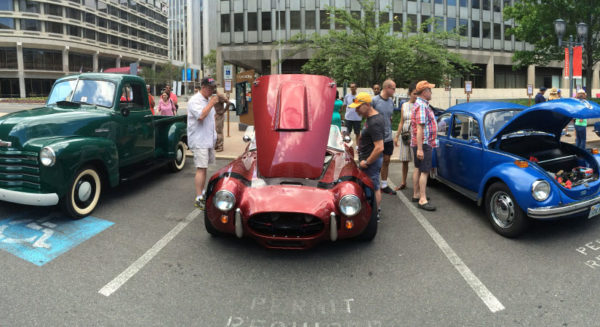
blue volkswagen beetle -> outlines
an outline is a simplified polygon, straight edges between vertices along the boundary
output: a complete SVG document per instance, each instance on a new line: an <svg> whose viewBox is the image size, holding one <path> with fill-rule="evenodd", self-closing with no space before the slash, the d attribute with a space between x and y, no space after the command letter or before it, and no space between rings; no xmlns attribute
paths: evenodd
<svg viewBox="0 0 600 327"><path fill-rule="evenodd" d="M438 134L439 146L435 152L437 171L432 177L483 205L487 216L495 231L506 237L516 237L526 229L531 219L548 219L584 216L591 218L600 214L600 183L599 178L600 156L560 140L562 129L574 118L585 119L600 118L600 105L571 98L546 102L527 108L518 104L495 102L483 102L467 103L454 106L438 117Z"/></svg>

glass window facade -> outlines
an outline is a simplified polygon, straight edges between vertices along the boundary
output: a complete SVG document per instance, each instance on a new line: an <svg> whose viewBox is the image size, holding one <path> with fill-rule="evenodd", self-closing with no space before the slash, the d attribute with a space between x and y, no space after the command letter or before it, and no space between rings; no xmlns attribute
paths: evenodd
<svg viewBox="0 0 600 327"><path fill-rule="evenodd" d="M41 70L45 70L62 71L62 52L57 50L51 50L35 49L23 48L23 60L25 69Z"/></svg>
<svg viewBox="0 0 600 327"><path fill-rule="evenodd" d="M0 29L15 29L15 22L13 18L4 17L0 17Z"/></svg>
<svg viewBox="0 0 600 327"><path fill-rule="evenodd" d="M258 28L257 23L257 13L255 12L249 12L247 17L248 23L247 21L248 27L248 31L257 31Z"/></svg>
<svg viewBox="0 0 600 327"><path fill-rule="evenodd" d="M271 12L265 11L264 10L261 14L261 26L263 31L270 31L271 29Z"/></svg>
<svg viewBox="0 0 600 327"><path fill-rule="evenodd" d="M232 31L231 30L230 23L229 14L222 14L221 17L221 32L225 32L224 33Z"/></svg>
<svg viewBox="0 0 600 327"><path fill-rule="evenodd" d="M13 0L0 0L0 11L14 11Z"/></svg>
<svg viewBox="0 0 600 327"><path fill-rule="evenodd" d="M244 14L242 13L235 13L234 16L234 32L243 32L244 30Z"/></svg>
<svg viewBox="0 0 600 327"><path fill-rule="evenodd" d="M40 6L39 2L30 0L19 0L19 10L22 12L40 13Z"/></svg>
<svg viewBox="0 0 600 327"><path fill-rule="evenodd" d="M46 24L46 32L48 33L63 34L63 24L54 22L47 21Z"/></svg>
<svg viewBox="0 0 600 327"><path fill-rule="evenodd" d="M93 55L73 53L71 51L69 54L69 71L74 72L89 72L93 71Z"/></svg>
<svg viewBox="0 0 600 327"><path fill-rule="evenodd" d="M28 31L41 31L41 21L37 20L29 19L21 19L21 30Z"/></svg>
<svg viewBox="0 0 600 327"><path fill-rule="evenodd" d="M7 69L17 69L17 53L16 48L4 47L0 47L0 68Z"/></svg>
<svg viewBox="0 0 600 327"><path fill-rule="evenodd" d="M320 29L329 29L330 25L330 19L328 11L324 10L320 10L319 14L320 20Z"/></svg>
<svg viewBox="0 0 600 327"><path fill-rule="evenodd" d="M316 29L316 13L314 10L310 11L307 10L305 13L305 28L308 30L312 30Z"/></svg>
<svg viewBox="0 0 600 327"><path fill-rule="evenodd" d="M290 28L293 30L297 30L301 29L301 20L300 11L290 11Z"/></svg>

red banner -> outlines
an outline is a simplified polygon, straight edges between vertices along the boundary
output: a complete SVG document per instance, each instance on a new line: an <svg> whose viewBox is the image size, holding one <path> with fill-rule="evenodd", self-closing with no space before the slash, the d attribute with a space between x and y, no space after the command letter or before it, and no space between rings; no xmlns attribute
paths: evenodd
<svg viewBox="0 0 600 327"><path fill-rule="evenodd" d="M564 78L567 79L569 78L569 52L568 48L564 48L565 53L564 68L563 73L564 71Z"/></svg>
<svg viewBox="0 0 600 327"><path fill-rule="evenodd" d="M582 77L582 46L575 46L577 47L573 47L573 78L577 78L581 79Z"/></svg>
<svg viewBox="0 0 600 327"><path fill-rule="evenodd" d="M582 46L574 46L573 49L573 78L582 79ZM564 74L564 78L567 79L569 78L569 53L568 48L565 48Z"/></svg>

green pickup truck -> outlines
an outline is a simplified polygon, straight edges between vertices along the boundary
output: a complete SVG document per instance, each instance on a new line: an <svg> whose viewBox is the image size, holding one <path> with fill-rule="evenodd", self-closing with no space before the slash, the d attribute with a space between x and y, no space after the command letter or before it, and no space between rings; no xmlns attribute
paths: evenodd
<svg viewBox="0 0 600 327"><path fill-rule="evenodd" d="M0 117L0 200L27 205L44 206L61 205L67 215L74 218L80 218L89 215L97 205L103 188L116 186L121 182L138 177L159 167L166 166L176 172L184 169L187 138L185 116L154 116L149 107L149 101L144 80L136 76L98 73L91 73L64 77L56 81L44 107L17 112Z"/></svg>

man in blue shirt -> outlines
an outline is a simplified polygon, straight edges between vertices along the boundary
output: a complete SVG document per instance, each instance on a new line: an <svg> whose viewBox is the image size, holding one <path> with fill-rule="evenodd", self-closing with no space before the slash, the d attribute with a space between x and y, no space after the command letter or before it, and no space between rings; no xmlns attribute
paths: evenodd
<svg viewBox="0 0 600 327"><path fill-rule="evenodd" d="M547 89L547 88L543 86L539 88L539 91L535 97L535 104L541 103L546 101L544 94Z"/></svg>

